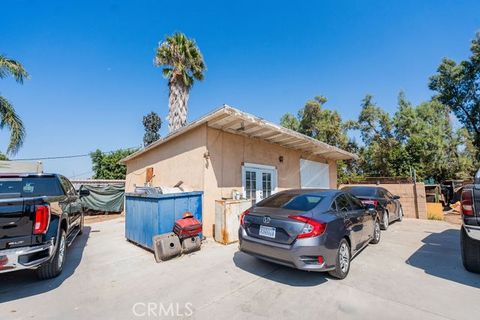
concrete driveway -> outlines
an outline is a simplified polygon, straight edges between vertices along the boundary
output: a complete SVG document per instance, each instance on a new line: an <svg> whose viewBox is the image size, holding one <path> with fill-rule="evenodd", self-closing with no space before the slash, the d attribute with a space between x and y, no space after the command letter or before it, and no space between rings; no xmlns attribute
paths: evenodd
<svg viewBox="0 0 480 320"><path fill-rule="evenodd" d="M216 319L264 319L268 318L321 319L337 318L346 319L446 319L477 319L480 312L480 276L466 272L461 265L458 227L443 222L411 220L393 224L387 232L383 232L381 244L367 247L353 262L348 278L342 281L334 280L323 274L303 272L261 261L238 252L236 245L224 246L209 242L199 252L160 264L155 263L152 254L126 241L123 236L124 224L122 218L90 225L86 232L69 250L68 261L63 274L57 279L41 282L36 280L33 273L29 271L0 275L0 319L156 319L170 317L175 318Z"/></svg>

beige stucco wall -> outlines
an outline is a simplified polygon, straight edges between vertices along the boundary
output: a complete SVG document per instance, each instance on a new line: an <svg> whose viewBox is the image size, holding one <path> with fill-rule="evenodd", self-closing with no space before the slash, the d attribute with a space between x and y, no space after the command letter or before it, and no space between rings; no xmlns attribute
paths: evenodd
<svg viewBox="0 0 480 320"><path fill-rule="evenodd" d="M146 167L154 167L153 186L173 186L181 180L187 186L196 191L204 191L203 220L205 236L212 236L215 211L215 201L224 197L230 197L233 189L241 191L242 186L241 167L244 162L274 166L278 169L278 190L300 187L300 158L328 163L330 167L330 183L332 188L337 188L336 162L317 157L313 157L296 150L286 148L260 140L224 132L203 125L177 137L127 162L126 192L133 191L135 185L143 186L146 179ZM279 156L283 156L283 162L279 161ZM204 157L208 150L208 160Z"/></svg>
<svg viewBox="0 0 480 320"><path fill-rule="evenodd" d="M152 182L152 186L173 186L180 181L184 181L184 185L196 191L202 191L204 184L204 171L205 163L204 154L206 151L206 128L202 126L192 130L169 141L156 148L150 150L138 157L131 160L126 163L127 168L126 185L125 184L126 192L130 192L134 190L134 185L143 186L146 180L146 173L147 167L154 167L154 176Z"/></svg>

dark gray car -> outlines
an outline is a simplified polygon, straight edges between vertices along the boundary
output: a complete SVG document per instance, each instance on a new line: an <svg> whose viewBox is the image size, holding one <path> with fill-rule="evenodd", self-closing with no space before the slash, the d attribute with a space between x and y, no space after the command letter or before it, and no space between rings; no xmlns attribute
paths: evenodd
<svg viewBox="0 0 480 320"><path fill-rule="evenodd" d="M326 272L337 278L342 279L346 277L349 271L351 259L366 246L370 243L378 243L380 239L380 225L376 210L365 206L359 200L349 193L338 190L322 190L302 189L279 192L263 200L241 215L239 233L239 249L246 253L265 260L304 270Z"/></svg>

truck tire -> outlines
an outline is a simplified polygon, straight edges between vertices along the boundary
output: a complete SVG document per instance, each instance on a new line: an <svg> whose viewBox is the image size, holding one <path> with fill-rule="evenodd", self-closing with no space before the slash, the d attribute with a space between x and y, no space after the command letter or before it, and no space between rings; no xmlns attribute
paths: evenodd
<svg viewBox="0 0 480 320"><path fill-rule="evenodd" d="M480 273L480 241L475 240L470 238L467 234L464 228L462 226L461 231L461 247L462 261L464 266L467 271L471 272Z"/></svg>
<svg viewBox="0 0 480 320"><path fill-rule="evenodd" d="M58 276L62 272L65 261L66 255L66 235L65 231L61 228L57 247L54 256L47 262L40 266L37 270L37 276L40 280L44 280L54 278Z"/></svg>

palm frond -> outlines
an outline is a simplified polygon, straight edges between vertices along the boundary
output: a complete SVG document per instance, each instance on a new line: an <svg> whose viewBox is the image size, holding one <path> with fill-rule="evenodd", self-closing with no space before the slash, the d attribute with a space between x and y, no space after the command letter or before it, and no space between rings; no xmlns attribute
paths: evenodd
<svg viewBox="0 0 480 320"><path fill-rule="evenodd" d="M10 139L9 144L7 150L7 154L16 154L21 146L22 146L26 135L24 126L22 121L15 111L12 105L4 98L0 95L0 129L7 127L10 132Z"/></svg>
<svg viewBox="0 0 480 320"><path fill-rule="evenodd" d="M12 75L17 82L22 84L24 80L28 78L29 76L27 72L24 68L21 63L12 59L10 59L5 56L0 54L0 78L4 78L8 76L8 75Z"/></svg>
<svg viewBox="0 0 480 320"><path fill-rule="evenodd" d="M165 40L159 44L156 52L155 63L158 66L167 66L163 70L163 75L170 79L169 83L180 81L188 88L192 86L195 80L203 80L206 68L203 57L199 49L194 40L188 38L185 34L176 32L171 36L167 36Z"/></svg>

